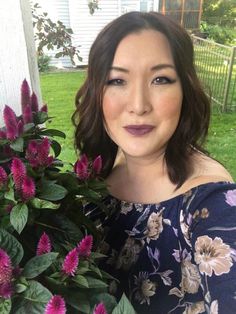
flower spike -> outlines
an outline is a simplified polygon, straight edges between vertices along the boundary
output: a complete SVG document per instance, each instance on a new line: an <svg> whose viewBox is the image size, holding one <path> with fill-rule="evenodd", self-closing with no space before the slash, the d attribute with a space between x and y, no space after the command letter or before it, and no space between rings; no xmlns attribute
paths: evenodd
<svg viewBox="0 0 236 314"><path fill-rule="evenodd" d="M4 284L10 282L12 277L12 267L11 260L9 256L4 250L0 248L0 284Z"/></svg>
<svg viewBox="0 0 236 314"><path fill-rule="evenodd" d="M88 257L90 256L93 243L93 239L92 235L87 235L89 236L85 236L78 245L78 250L79 256Z"/></svg>
<svg viewBox="0 0 236 314"><path fill-rule="evenodd" d="M59 295L54 295L49 301L46 306L44 314L65 314L66 312L66 307L64 299Z"/></svg>
<svg viewBox="0 0 236 314"><path fill-rule="evenodd" d="M24 163L18 158L14 158L12 162L11 169L12 174L13 176L13 180L15 184L17 190L20 190L23 181L26 176L26 169Z"/></svg>
<svg viewBox="0 0 236 314"><path fill-rule="evenodd" d="M93 314L107 314L106 308L105 307L103 303L99 303L95 308Z"/></svg>
<svg viewBox="0 0 236 314"><path fill-rule="evenodd" d="M102 166L102 159L100 154L99 156L97 156L93 162L93 163L92 167L95 174L99 174L101 172Z"/></svg>
<svg viewBox="0 0 236 314"><path fill-rule="evenodd" d="M0 297L5 298L3 299L7 299L11 297L13 292L13 288L11 282L7 282L7 283L0 284Z"/></svg>
<svg viewBox="0 0 236 314"><path fill-rule="evenodd" d="M47 113L48 112L48 108L46 104L42 106L40 110L42 112L46 112Z"/></svg>
<svg viewBox="0 0 236 314"><path fill-rule="evenodd" d="M63 273L64 273L69 276L74 276L77 268L78 267L79 259L77 248L75 248L69 252L66 256L63 263L62 268Z"/></svg>
<svg viewBox="0 0 236 314"><path fill-rule="evenodd" d="M38 99L35 93L33 92L31 96L30 102L31 104L31 108L33 112L38 112L39 108Z"/></svg>
<svg viewBox="0 0 236 314"><path fill-rule="evenodd" d="M88 169L89 163L86 155L84 153L79 160L78 159L74 166L74 170L77 175L77 176L80 180L84 180L88 179L89 175L89 173Z"/></svg>
<svg viewBox="0 0 236 314"><path fill-rule="evenodd" d="M25 78L21 86L21 100L22 114L24 110L27 105L30 105L30 88L26 79Z"/></svg>
<svg viewBox="0 0 236 314"><path fill-rule="evenodd" d="M21 190L22 194L22 197L24 201L27 201L35 196L35 184L32 178L28 177L25 177L22 182Z"/></svg>
<svg viewBox="0 0 236 314"><path fill-rule="evenodd" d="M0 187L3 185L5 185L7 181L7 174L3 167L0 166Z"/></svg>
<svg viewBox="0 0 236 314"><path fill-rule="evenodd" d="M37 246L37 253L35 254L40 255L51 252L52 247L51 246L51 242L48 235L44 232L40 238Z"/></svg>
<svg viewBox="0 0 236 314"><path fill-rule="evenodd" d="M31 106L29 104L25 106L23 110L23 120L25 124L30 123L33 121L33 118Z"/></svg>
<svg viewBox="0 0 236 314"><path fill-rule="evenodd" d="M15 140L18 136L18 124L15 112L8 106L6 105L3 111L3 116L6 128L6 135L7 139L11 140Z"/></svg>

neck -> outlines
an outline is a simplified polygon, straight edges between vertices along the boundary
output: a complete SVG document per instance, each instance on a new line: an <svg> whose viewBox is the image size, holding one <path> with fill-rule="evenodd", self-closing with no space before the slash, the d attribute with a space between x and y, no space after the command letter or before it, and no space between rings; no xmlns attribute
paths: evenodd
<svg viewBox="0 0 236 314"><path fill-rule="evenodd" d="M135 181L140 181L144 182L149 181L153 178L153 179L163 177L166 173L166 169L164 157L164 152L154 156L148 157L142 158L144 159L129 156L125 155L125 170L127 177L127 178L130 182Z"/></svg>

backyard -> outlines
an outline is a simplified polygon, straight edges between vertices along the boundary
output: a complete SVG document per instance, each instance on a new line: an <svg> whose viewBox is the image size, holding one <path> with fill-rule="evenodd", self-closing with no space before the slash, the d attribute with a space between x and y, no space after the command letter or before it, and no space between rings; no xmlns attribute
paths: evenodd
<svg viewBox="0 0 236 314"><path fill-rule="evenodd" d="M64 140L58 139L62 145L62 151L59 159L73 163L75 161L76 157L73 146L73 136L74 128L71 122L70 118L74 110L74 100L76 92L84 80L85 72L81 71L77 71L75 72L67 72L40 74L43 101L48 104L49 112L50 117L54 117L48 127L58 129L66 133L66 139ZM216 110L213 110L208 140L206 143L206 148L212 156L225 165L232 175L236 182L236 112L228 113L220 113Z"/></svg>

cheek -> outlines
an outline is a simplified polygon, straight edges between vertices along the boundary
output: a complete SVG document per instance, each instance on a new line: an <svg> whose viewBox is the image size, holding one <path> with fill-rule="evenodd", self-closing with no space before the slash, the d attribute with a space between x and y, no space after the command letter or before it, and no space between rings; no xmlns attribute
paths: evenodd
<svg viewBox="0 0 236 314"><path fill-rule="evenodd" d="M176 119L176 117L179 117L181 111L183 96L182 98L182 93L178 93L172 93L164 98L163 97L163 101L161 104L158 109L158 114L163 117L163 116L167 118L168 119Z"/></svg>
<svg viewBox="0 0 236 314"><path fill-rule="evenodd" d="M119 101L114 97L111 96L113 95L104 95L102 105L105 122L109 123L109 121L115 120L118 118L122 111L122 107Z"/></svg>

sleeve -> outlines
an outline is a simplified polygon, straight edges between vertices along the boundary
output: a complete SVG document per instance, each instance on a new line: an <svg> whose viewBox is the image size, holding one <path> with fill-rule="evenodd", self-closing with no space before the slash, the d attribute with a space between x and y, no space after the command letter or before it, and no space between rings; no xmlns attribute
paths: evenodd
<svg viewBox="0 0 236 314"><path fill-rule="evenodd" d="M204 187L193 201L190 207L194 210L189 210L192 220L190 227L190 236L195 262L199 270L201 278L201 284L204 294L205 309L207 313L216 313L231 314L236 313L236 184L226 183L213 183Z"/></svg>

